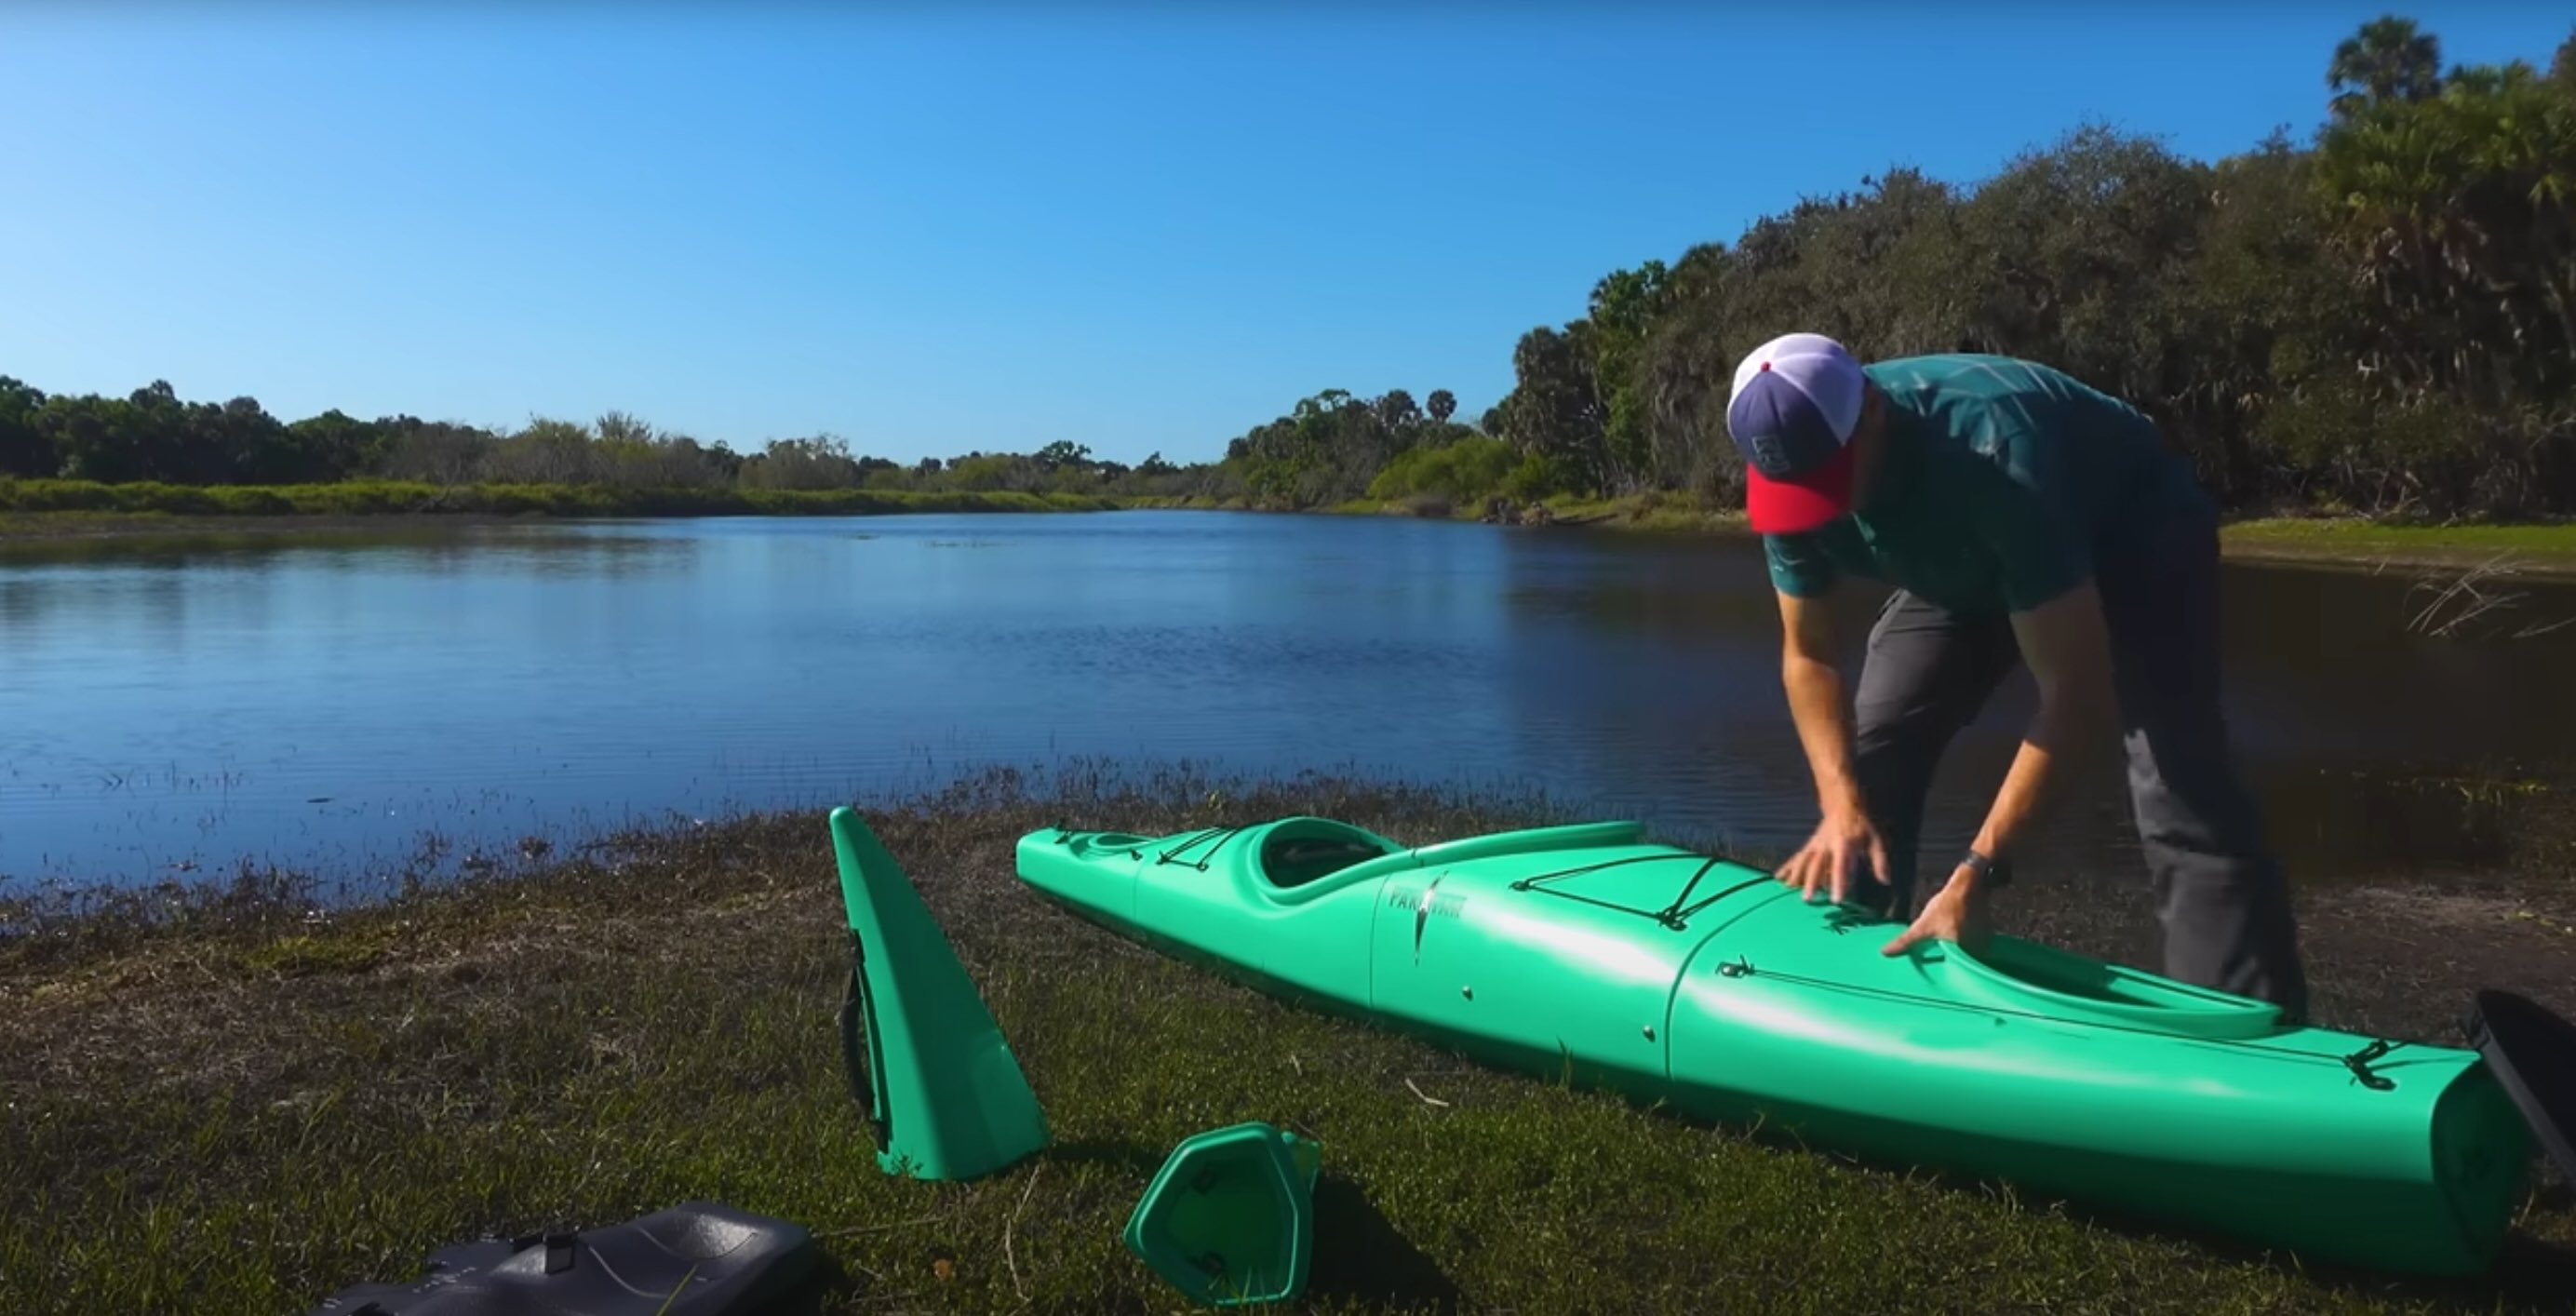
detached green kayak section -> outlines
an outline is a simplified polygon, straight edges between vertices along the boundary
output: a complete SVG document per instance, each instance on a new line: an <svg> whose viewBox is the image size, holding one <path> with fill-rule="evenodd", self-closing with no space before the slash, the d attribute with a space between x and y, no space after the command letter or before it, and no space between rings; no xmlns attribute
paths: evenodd
<svg viewBox="0 0 2576 1316"><path fill-rule="evenodd" d="M1475 836L1414 849L1330 818L1294 817L1165 836L1046 828L1016 842L1021 880L1077 912L1149 944L1284 996L1414 1032L1496 1064L1626 1091L1708 1119L1791 1127L1812 1143L1903 1163L2004 1179L2078 1201L2220 1231L2315 1258L2412 1273L2473 1273L2494 1260L2525 1191L2534 1141L2521 1109L2477 1051L2283 1024L2273 1006L2002 936L1978 956L1945 942L1884 956L1891 925L1827 903L1812 904L1762 871L1644 840L1637 823L1607 822Z"/></svg>
<svg viewBox="0 0 2576 1316"><path fill-rule="evenodd" d="M1003 1034L917 889L855 810L843 805L828 816L854 957L839 1017L845 1075L875 1134L881 1170L925 1180L968 1180L995 1173L1046 1147L1051 1140L1044 1113Z"/></svg>

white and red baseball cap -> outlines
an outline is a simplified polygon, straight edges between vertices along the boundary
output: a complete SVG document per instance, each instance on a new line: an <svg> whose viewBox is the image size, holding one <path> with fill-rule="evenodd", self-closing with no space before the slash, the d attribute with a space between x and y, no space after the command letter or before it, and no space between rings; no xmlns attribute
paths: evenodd
<svg viewBox="0 0 2576 1316"><path fill-rule="evenodd" d="M1851 510L1854 459L1849 443L1862 412L1865 380L1858 362L1835 340L1815 333L1797 332L1779 336L1748 352L1736 369L1726 423L1747 465L1746 507L1752 530L1765 534L1795 534L1815 529Z"/></svg>

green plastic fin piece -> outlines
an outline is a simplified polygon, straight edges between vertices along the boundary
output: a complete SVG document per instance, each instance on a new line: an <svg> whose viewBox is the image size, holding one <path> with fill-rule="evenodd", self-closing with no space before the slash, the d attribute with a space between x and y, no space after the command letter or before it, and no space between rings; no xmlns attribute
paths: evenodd
<svg viewBox="0 0 2576 1316"><path fill-rule="evenodd" d="M1321 1163L1317 1143L1257 1121L1195 1134L1175 1148L1141 1198L1124 1232L1128 1248L1166 1281L1201 1305L1220 1307L1285 1301L1298 1296L1307 1281L1311 1251L1313 1186Z"/></svg>
<svg viewBox="0 0 2576 1316"><path fill-rule="evenodd" d="M877 1136L879 1165L888 1172L928 1180L967 1180L997 1171L1045 1147L1050 1139L1042 1109L993 1017L927 906L901 868L852 808L832 809L829 820L853 944L854 962L841 1022L844 1057L854 1095L866 1107Z"/></svg>

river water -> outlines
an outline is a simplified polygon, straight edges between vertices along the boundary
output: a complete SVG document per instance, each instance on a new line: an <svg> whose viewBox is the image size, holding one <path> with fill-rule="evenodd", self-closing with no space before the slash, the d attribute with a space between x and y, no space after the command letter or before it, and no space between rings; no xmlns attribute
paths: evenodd
<svg viewBox="0 0 2576 1316"><path fill-rule="evenodd" d="M247 859L350 877L389 871L434 833L463 854L669 817L888 798L997 764L1032 767L1099 757L1257 773L1318 769L1544 791L1593 815L1639 817L1680 834L1762 847L1792 846L1813 824L1812 790L1777 685L1777 616L1751 542L1353 517L1135 512L550 524L0 545L0 882L208 880ZM2389 782L2561 761L2576 714L2576 632L2576 589L2538 585L2482 634L2436 637L2410 631L2421 575L2231 565L2227 588L2229 709L2242 763L2267 803L2277 843L2305 881L2332 882L2483 862L2494 842L2451 818L2458 795ZM1927 855L1972 833L2031 705L2019 674L1951 753L1931 806ZM2138 871L2115 759L2057 813L2032 862L2134 881ZM1876 596L1848 602L1856 647Z"/></svg>

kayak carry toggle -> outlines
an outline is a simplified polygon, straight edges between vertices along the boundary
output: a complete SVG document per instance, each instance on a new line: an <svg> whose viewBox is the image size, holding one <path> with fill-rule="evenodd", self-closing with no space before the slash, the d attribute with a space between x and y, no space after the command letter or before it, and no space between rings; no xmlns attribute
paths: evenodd
<svg viewBox="0 0 2576 1316"><path fill-rule="evenodd" d="M2393 1043L2384 1038L2375 1040L2367 1047L2342 1057L2343 1062L2362 1085L2376 1091L2392 1090L2396 1086L2395 1081L2383 1075L2374 1073L2368 1068L2369 1064L2403 1043Z"/></svg>

